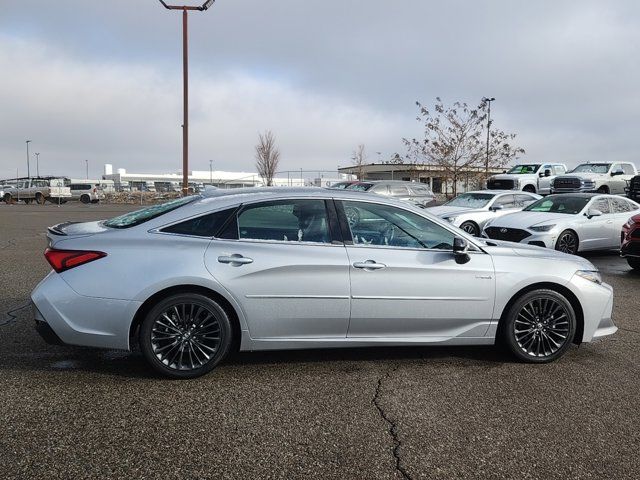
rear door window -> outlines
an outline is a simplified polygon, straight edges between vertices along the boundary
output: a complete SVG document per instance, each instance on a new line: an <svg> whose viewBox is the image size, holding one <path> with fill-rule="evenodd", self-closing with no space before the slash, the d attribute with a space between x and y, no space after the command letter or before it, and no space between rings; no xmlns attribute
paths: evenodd
<svg viewBox="0 0 640 480"><path fill-rule="evenodd" d="M299 200L289 200L265 202L246 206L239 214L237 218L238 238L242 240L266 240L271 241L294 242L332 243L329 227L329 222L324 200L314 199L301 199Z"/></svg>
<svg viewBox="0 0 640 480"><path fill-rule="evenodd" d="M393 196L398 197L409 196L409 191L407 187L402 185L391 185L390 188L390 195Z"/></svg>

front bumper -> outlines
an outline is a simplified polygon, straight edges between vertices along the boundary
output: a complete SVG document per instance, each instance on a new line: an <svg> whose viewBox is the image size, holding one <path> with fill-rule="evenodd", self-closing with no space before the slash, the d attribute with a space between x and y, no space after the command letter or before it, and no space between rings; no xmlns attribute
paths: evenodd
<svg viewBox="0 0 640 480"><path fill-rule="evenodd" d="M578 298L583 310L584 324L582 342L589 342L602 337L614 334L618 329L612 321L613 299L613 290L611 286L605 283L598 284L585 279L575 274L570 281L570 286L572 291Z"/></svg>
<svg viewBox="0 0 640 480"><path fill-rule="evenodd" d="M526 231L532 234L519 242L513 242L518 243L531 245L546 248L555 249L556 242L558 237L559 233L553 231L549 232L540 232L536 233L528 230ZM482 235L483 238L491 239L483 230Z"/></svg>
<svg viewBox="0 0 640 480"><path fill-rule="evenodd" d="M46 340L65 344L116 349L129 349L129 332L132 321L141 303L136 301L91 297L80 295L69 286L59 274L52 272L34 289L31 296L36 324L36 329Z"/></svg>

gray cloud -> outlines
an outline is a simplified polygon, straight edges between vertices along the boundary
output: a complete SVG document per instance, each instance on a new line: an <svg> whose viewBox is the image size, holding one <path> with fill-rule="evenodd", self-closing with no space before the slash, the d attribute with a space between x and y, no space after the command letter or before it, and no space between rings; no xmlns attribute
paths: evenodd
<svg viewBox="0 0 640 480"><path fill-rule="evenodd" d="M477 102L484 94L497 97L492 112L498 127L519 133L519 143L527 149L527 159L567 161L570 165L583 160L619 159L635 161L640 66L635 51L640 39L638 2L500 1L473 2L377 1L218 0L210 11L191 15L192 129L193 168L206 168L210 157L222 168L247 170L252 166L252 146L259 130L272 128L282 144L284 168L331 168L346 163L355 144L365 142L373 159L377 150L389 154L402 148L401 137L417 135L414 100L428 101L439 94L446 101ZM177 170L180 156L180 17L150 0L134 2L54 2L6 2L0 22L0 142L0 176L9 175L24 164L24 138L32 138L43 160L55 160L57 170L73 169L81 173L84 157L98 165L106 161L135 170Z"/></svg>

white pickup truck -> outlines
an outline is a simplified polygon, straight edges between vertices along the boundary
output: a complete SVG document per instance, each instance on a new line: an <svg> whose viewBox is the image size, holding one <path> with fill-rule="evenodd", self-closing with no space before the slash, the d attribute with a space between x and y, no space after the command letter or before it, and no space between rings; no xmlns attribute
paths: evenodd
<svg viewBox="0 0 640 480"><path fill-rule="evenodd" d="M631 180L637 173L636 167L633 163L625 162L604 162L602 163L587 163L579 165L567 174L556 177L553 182L551 189L553 193L597 192L604 194L625 194L625 187L627 187L627 181Z"/></svg>
<svg viewBox="0 0 640 480"><path fill-rule="evenodd" d="M520 164L513 167L508 171L504 173L491 176L487 181L487 188L491 190L519 190L542 195L549 194L551 183L556 176L564 174L567 170L565 164L553 163L548 163L544 164Z"/></svg>
<svg viewBox="0 0 640 480"><path fill-rule="evenodd" d="M39 204L44 204L47 200L53 203L63 203L70 199L72 196L69 186L65 186L65 178L41 177L34 178L22 178L16 179L11 187L3 189L3 195L2 199L7 203L12 203L18 201L23 201L28 204L34 201Z"/></svg>

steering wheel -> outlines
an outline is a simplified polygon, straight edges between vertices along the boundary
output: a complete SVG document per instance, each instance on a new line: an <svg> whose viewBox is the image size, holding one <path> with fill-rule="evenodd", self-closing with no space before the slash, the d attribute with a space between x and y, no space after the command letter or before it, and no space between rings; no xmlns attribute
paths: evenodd
<svg viewBox="0 0 640 480"><path fill-rule="evenodd" d="M346 215L348 221L349 227L353 228L354 227L360 222L360 214L357 208L349 206L345 207L345 217Z"/></svg>
<svg viewBox="0 0 640 480"><path fill-rule="evenodd" d="M390 223L389 223L387 227L384 229L382 233L384 237L386 245L390 245L395 237L396 229L394 225Z"/></svg>

